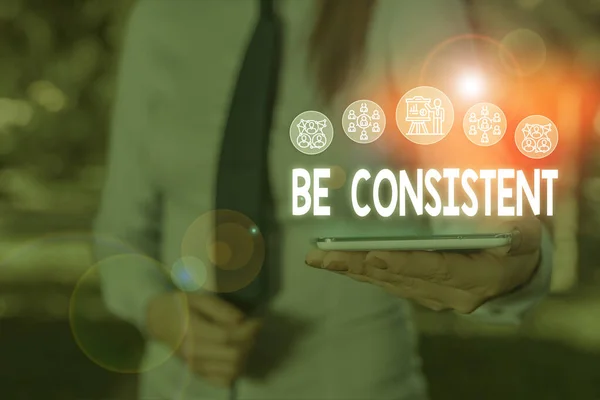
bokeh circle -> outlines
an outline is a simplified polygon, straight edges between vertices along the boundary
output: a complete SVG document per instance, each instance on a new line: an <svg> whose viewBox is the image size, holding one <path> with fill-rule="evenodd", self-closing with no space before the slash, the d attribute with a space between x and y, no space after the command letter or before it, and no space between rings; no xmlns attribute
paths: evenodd
<svg viewBox="0 0 600 400"><path fill-rule="evenodd" d="M508 33L501 41L503 48L507 50L500 52L501 59L507 70L516 75L527 76L533 74L541 69L545 63L547 58L547 50L546 45L542 37L537 33L528 29L518 29ZM514 63L515 58L520 68L515 68Z"/></svg>
<svg viewBox="0 0 600 400"><path fill-rule="evenodd" d="M155 260L140 254L130 253L111 256L101 260L86 271L74 287L69 307L69 320L73 337L81 350L89 359L106 370L119 373L141 373L157 368L173 356L183 337L185 328L178 332L178 337L167 350L159 355L144 353L144 339L132 326L119 323L109 314L97 320L89 318L90 301L97 295L102 281L111 280L110 285L103 284L102 291L108 296L115 296L112 301L119 302L117 296L127 296L130 290L132 296L143 295L148 286L136 293L136 286L149 284L147 282L162 281L167 282L166 269ZM187 326L188 318L186 296L180 296L178 305L184 325ZM139 276L148 281L137 282L131 279ZM125 308L127 298L123 297L122 303ZM132 318L144 318L142 313ZM116 317L125 318L122 314ZM121 289L114 289L121 285Z"/></svg>
<svg viewBox="0 0 600 400"><path fill-rule="evenodd" d="M249 285L256 277L262 268L265 257L265 242L260 227L253 221L242 213L230 210L215 210L203 214L190 224L183 237L181 251L182 257L192 257L199 260L206 265L206 278L202 289L216 293L229 293L237 291Z"/></svg>
<svg viewBox="0 0 600 400"><path fill-rule="evenodd" d="M345 169L337 165L330 168L331 173L330 178L326 181L326 185L328 189L337 190L343 188L347 181L347 175Z"/></svg>

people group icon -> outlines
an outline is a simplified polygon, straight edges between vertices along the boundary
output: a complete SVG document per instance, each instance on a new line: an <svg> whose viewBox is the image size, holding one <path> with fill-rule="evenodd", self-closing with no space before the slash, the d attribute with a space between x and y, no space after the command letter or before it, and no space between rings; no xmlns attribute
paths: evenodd
<svg viewBox="0 0 600 400"><path fill-rule="evenodd" d="M468 110L465 116L464 129L468 139L474 144L482 146L491 146L499 142L503 137L507 128L507 121L505 115L498 106L490 103L481 103L473 106Z"/></svg>
<svg viewBox="0 0 600 400"><path fill-rule="evenodd" d="M303 149L315 149L319 150L326 146L327 142L327 138L322 130L327 127L327 120L323 120L319 121L315 120L306 120L302 119L297 125L299 133L298 132L297 142L298 146Z"/></svg>
<svg viewBox="0 0 600 400"><path fill-rule="evenodd" d="M396 112L396 122L401 133L409 140L418 144L427 145L437 143L450 133L454 123L454 109L451 101L443 92L431 87L418 87L405 94L397 105ZM497 105L490 103L480 103L472 106L465 114L463 120L463 130L469 141L479 146L493 146L502 140L507 130L508 122L505 114ZM380 137L386 129L386 117L382 108L377 104L368 100L359 100L348 106L343 115L342 125L347 136L356 143L363 144L372 143ZM319 154L327 149L333 139L333 127L331 121L324 115L315 111L309 111L299 115L294 121L290 129L290 137L295 147L300 151L309 155ZM520 123L515 132L515 142L521 153L531 158L543 158L552 153L557 146L558 138L558 130L552 121L546 117L534 115L526 118Z"/></svg>
<svg viewBox="0 0 600 400"><path fill-rule="evenodd" d="M528 153L548 153L552 147L552 142L548 135L551 132L552 128L551 124L544 125L536 124L527 124L522 129L524 136L522 143L523 150Z"/></svg>
<svg viewBox="0 0 600 400"><path fill-rule="evenodd" d="M313 155L320 154L328 148L333 139L334 131L331 122L324 114L316 111L308 111L297 116L290 126L290 138L294 146L301 152L307 155Z"/></svg>
<svg viewBox="0 0 600 400"><path fill-rule="evenodd" d="M381 133L381 128L378 121L382 118L379 110L374 110L370 116L369 113L369 109L366 103L362 103L360 109L360 115L357 116L354 110L349 110L348 120L353 121L349 123L348 131L351 133L356 133L358 128L361 131L359 140L364 141L368 141L369 139L367 129L371 128L372 133Z"/></svg>
<svg viewBox="0 0 600 400"><path fill-rule="evenodd" d="M349 138L354 141L362 144L371 143L380 137L384 131L386 126L386 119L382 108L377 104L368 100L361 100L353 103L349 106L344 113L342 123L344 130Z"/></svg>
<svg viewBox="0 0 600 400"><path fill-rule="evenodd" d="M546 117L537 115L533 115L524 119L518 126L515 138L515 142L522 154L530 158L538 159L546 157L552 153L556 148L558 143L558 131L554 123Z"/></svg>
<svg viewBox="0 0 600 400"><path fill-rule="evenodd" d="M476 135L481 131L481 136L480 140L482 144L488 144L490 141L489 136L489 132L492 131L494 136L501 136L502 132L499 125L502 121L499 113L494 113L493 117L490 116L489 108L485 105L478 116L475 112L470 113L469 122L472 124L469 129L469 135Z"/></svg>

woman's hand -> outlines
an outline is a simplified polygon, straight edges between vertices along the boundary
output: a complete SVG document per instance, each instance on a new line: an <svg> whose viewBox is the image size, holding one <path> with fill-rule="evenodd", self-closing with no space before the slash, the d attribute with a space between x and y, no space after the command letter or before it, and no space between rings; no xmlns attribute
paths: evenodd
<svg viewBox="0 0 600 400"><path fill-rule="evenodd" d="M467 314L472 312L491 299L504 295L528 283L536 271L540 256L541 232L541 222L535 218L524 218L510 224L516 233L510 248L496 248L472 254L463 254L447 252L404 251L344 252L325 252L313 249L306 257L306 264L313 267L325 269L345 275L358 281L373 284L381 287L395 296L412 300L436 311L450 309Z"/></svg>
<svg viewBox="0 0 600 400"><path fill-rule="evenodd" d="M240 311L220 298L210 295L167 293L153 299L148 308L147 326L151 336L177 350L178 355L187 362L190 368L207 381L217 386L228 387L242 374L247 357L252 348L260 326L260 321L246 318Z"/></svg>

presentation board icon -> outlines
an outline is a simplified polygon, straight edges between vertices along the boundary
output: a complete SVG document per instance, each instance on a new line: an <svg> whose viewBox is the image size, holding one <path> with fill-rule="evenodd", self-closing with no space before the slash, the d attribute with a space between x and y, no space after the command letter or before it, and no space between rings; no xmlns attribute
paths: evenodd
<svg viewBox="0 0 600 400"><path fill-rule="evenodd" d="M290 139L295 148L306 155L316 155L325 151L332 143L334 135L334 129L330 120L323 114L317 111L305 111L296 117L293 121L290 127Z"/></svg>
<svg viewBox="0 0 600 400"><path fill-rule="evenodd" d="M467 138L473 143L479 146L489 147L498 143L505 135L507 128L507 120L503 111L497 106L491 103L480 103L471 107L467 112L463 121L463 127Z"/></svg>
<svg viewBox="0 0 600 400"><path fill-rule="evenodd" d="M515 143L522 154L533 159L541 159L546 157L553 153L558 144L559 136L558 130L554 122L545 116L537 115L533 115L524 119L517 127L515 134Z"/></svg>
<svg viewBox="0 0 600 400"><path fill-rule="evenodd" d="M404 136L413 143L425 145L433 144L438 142L445 138L450 132L454 123L454 108L452 103L448 97L440 90L432 87L422 86L413 89L404 95L397 106L396 113L396 121L399 129Z"/></svg>
<svg viewBox="0 0 600 400"><path fill-rule="evenodd" d="M359 100L348 106L343 115L342 124L344 130L347 136L356 143L365 144L371 143L378 139L383 133L386 127L386 117L382 108L375 102L367 100Z"/></svg>

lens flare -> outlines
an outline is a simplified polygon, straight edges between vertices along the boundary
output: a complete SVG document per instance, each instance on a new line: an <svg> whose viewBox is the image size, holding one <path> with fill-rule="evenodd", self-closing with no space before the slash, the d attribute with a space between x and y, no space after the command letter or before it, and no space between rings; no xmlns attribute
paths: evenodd
<svg viewBox="0 0 600 400"><path fill-rule="evenodd" d="M260 226L241 213L230 210L215 210L203 214L190 224L183 237L181 251L182 258L193 257L207 267L202 270L203 289L211 292L228 293L233 292L245 287L253 281L262 269L265 253L265 240L262 235ZM217 273L219 277L219 285L217 286Z"/></svg>
<svg viewBox="0 0 600 400"><path fill-rule="evenodd" d="M468 72L463 75L459 78L458 85L458 90L463 96L471 98L477 98L482 95L485 91L485 81L483 77L480 73L476 72Z"/></svg>

